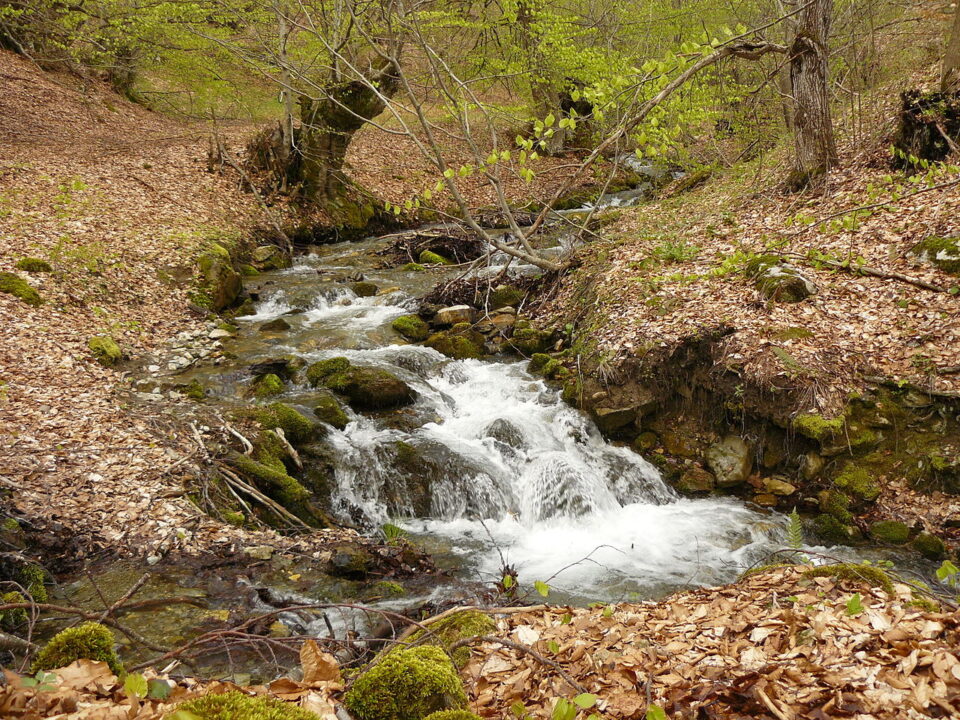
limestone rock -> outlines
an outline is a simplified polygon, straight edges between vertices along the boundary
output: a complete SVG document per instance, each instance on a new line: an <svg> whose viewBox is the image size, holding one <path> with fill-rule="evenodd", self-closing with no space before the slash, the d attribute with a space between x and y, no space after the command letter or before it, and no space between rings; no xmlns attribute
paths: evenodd
<svg viewBox="0 0 960 720"><path fill-rule="evenodd" d="M776 496L789 496L796 492L796 487L792 484L788 482L783 478L778 476L763 478L763 487L764 493Z"/></svg>
<svg viewBox="0 0 960 720"><path fill-rule="evenodd" d="M291 259L280 248L274 245L265 245L255 248L252 254L252 265L256 270L265 271L283 269L291 266Z"/></svg>
<svg viewBox="0 0 960 720"><path fill-rule="evenodd" d="M713 474L703 468L695 467L685 471L678 481L676 486L679 491L688 493L701 492L708 492L712 490L716 487L716 479Z"/></svg>
<svg viewBox="0 0 960 720"><path fill-rule="evenodd" d="M604 433L612 432L632 423L637 418L637 411L635 407L624 407L618 408L603 407L597 408L593 411L594 419L599 429Z"/></svg>
<svg viewBox="0 0 960 720"><path fill-rule="evenodd" d="M432 324L439 326L451 326L463 323L475 323L477 316L476 310L468 305L456 305L439 309L432 320Z"/></svg>
<svg viewBox="0 0 960 720"><path fill-rule="evenodd" d="M738 436L729 435L719 442L711 445L706 454L707 463L716 476L719 487L731 487L743 483L749 475L752 467L752 459L750 450L744 441Z"/></svg>

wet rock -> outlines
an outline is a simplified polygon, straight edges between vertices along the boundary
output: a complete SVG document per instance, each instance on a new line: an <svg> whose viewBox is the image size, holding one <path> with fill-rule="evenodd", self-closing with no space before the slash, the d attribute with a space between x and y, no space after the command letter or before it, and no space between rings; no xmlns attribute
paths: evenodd
<svg viewBox="0 0 960 720"><path fill-rule="evenodd" d="M489 307L494 310L506 307L516 307L520 305L525 297L525 292L514 286L510 285L501 285L491 292L489 299Z"/></svg>
<svg viewBox="0 0 960 720"><path fill-rule="evenodd" d="M305 361L295 356L284 356L286 357L272 358L255 363L249 367L250 373L255 376L259 376L269 374L273 374L289 380L296 374L297 370L301 369L305 363Z"/></svg>
<svg viewBox="0 0 960 720"><path fill-rule="evenodd" d="M283 380L279 376L269 373L256 378L251 388L252 395L261 399L272 397L282 394L285 388Z"/></svg>
<svg viewBox="0 0 960 720"><path fill-rule="evenodd" d="M532 325L528 320L522 318L517 320L514 331L509 343L512 348L525 356L529 357L536 353L543 353L549 351L553 334L548 331L540 330Z"/></svg>
<svg viewBox="0 0 960 720"><path fill-rule="evenodd" d="M419 263L425 265L449 265L453 263L446 258L429 250L424 250L419 257Z"/></svg>
<svg viewBox="0 0 960 720"><path fill-rule="evenodd" d="M371 554L361 547L352 545L344 545L334 548L331 560L331 575L352 579L364 579L374 567L375 563Z"/></svg>
<svg viewBox="0 0 960 720"><path fill-rule="evenodd" d="M344 372L351 367L351 363L347 358L339 356L318 361L312 364L307 368L306 373L307 378L311 385L315 387L323 384L326 378L335 374Z"/></svg>
<svg viewBox="0 0 960 720"><path fill-rule="evenodd" d="M682 457L695 457L698 453L698 444L695 438L691 437L688 433L673 429L666 429L661 434L662 441L665 451L671 455Z"/></svg>
<svg viewBox="0 0 960 720"><path fill-rule="evenodd" d="M429 326L418 315L405 315L396 319L391 323L391 327L397 332L407 339L415 342L419 342L428 338L430 334Z"/></svg>
<svg viewBox="0 0 960 720"><path fill-rule="evenodd" d="M412 403L416 398L416 392L407 384L388 371L377 368L351 366L344 370L322 377L322 384L337 393L345 396L352 407L362 410L381 410L395 408Z"/></svg>
<svg viewBox="0 0 960 720"><path fill-rule="evenodd" d="M525 437L521 428L509 420L503 418L499 418L489 424L484 431L484 435L497 440L517 450L525 448Z"/></svg>
<svg viewBox="0 0 960 720"><path fill-rule="evenodd" d="M771 301L793 303L800 302L818 291L816 285L802 274L796 266L783 262L776 255L763 255L756 258L749 263L746 270L747 276L753 280L756 287L764 297Z"/></svg>
<svg viewBox="0 0 960 720"><path fill-rule="evenodd" d="M610 433L633 423L637 416L637 411L635 407L623 407L619 408L607 407L600 407L593 410L593 414L595 422L602 433Z"/></svg>
<svg viewBox="0 0 960 720"><path fill-rule="evenodd" d="M912 541L912 547L918 552L925 557L932 560L940 560L946 555L946 547L943 541L939 538L927 532L922 532Z"/></svg>
<svg viewBox="0 0 960 720"><path fill-rule="evenodd" d="M719 442L710 446L705 454L708 465L715 475L719 487L731 487L743 483L749 475L752 467L752 459L750 451L746 444L739 436L729 435Z"/></svg>
<svg viewBox="0 0 960 720"><path fill-rule="evenodd" d="M217 328L210 332L207 337L214 340L231 337L234 335L231 332L220 328Z"/></svg>
<svg viewBox="0 0 960 720"><path fill-rule="evenodd" d="M784 478L779 476L774 476L763 479L763 489L765 494L776 496L789 496L796 492L796 487Z"/></svg>
<svg viewBox="0 0 960 720"><path fill-rule="evenodd" d="M449 330L434 333L426 340L425 345L453 359L477 359L483 357L485 353L484 347L485 339L483 335L477 331L468 323L464 322L454 326Z"/></svg>
<svg viewBox="0 0 960 720"><path fill-rule="evenodd" d="M283 332L289 330L291 327L290 323L281 317L276 318L276 319L266 322L259 326L259 330L262 332Z"/></svg>
<svg viewBox="0 0 960 720"><path fill-rule="evenodd" d="M475 322L477 317L477 313L475 309L467 305L459 305L441 308L437 310L430 323L436 326L452 326L463 323L467 323L471 324Z"/></svg>
<svg viewBox="0 0 960 720"><path fill-rule="evenodd" d="M217 312L230 308L236 303L242 290L242 277L234 268L229 252L221 245L215 244L198 258L199 277L198 290L191 295L191 300L201 307Z"/></svg>
<svg viewBox="0 0 960 720"><path fill-rule="evenodd" d="M337 400L331 393L323 393L314 401L313 405L314 413L319 420L341 430L345 428L349 422L349 419Z"/></svg>
<svg viewBox="0 0 960 720"><path fill-rule="evenodd" d="M704 468L694 467L684 472L677 482L676 487L679 491L687 493L708 492L712 490L716 487L716 477Z"/></svg>
<svg viewBox="0 0 960 720"><path fill-rule="evenodd" d="M802 477L807 481L811 481L820 475L825 465L824 459L817 452L811 451L803 456L800 463L800 469Z"/></svg>
<svg viewBox="0 0 960 720"><path fill-rule="evenodd" d="M752 499L752 502L763 507L776 507L778 500L774 494L766 493L756 494Z"/></svg>
<svg viewBox="0 0 960 720"><path fill-rule="evenodd" d="M266 271L283 269L291 266L292 263L288 255L278 247L274 245L265 245L255 248L252 254L252 263L253 268L259 271Z"/></svg>
<svg viewBox="0 0 960 720"><path fill-rule="evenodd" d="M358 297L363 298L376 296L379 290L377 285L371 282L363 281L351 283L350 287L351 291Z"/></svg>

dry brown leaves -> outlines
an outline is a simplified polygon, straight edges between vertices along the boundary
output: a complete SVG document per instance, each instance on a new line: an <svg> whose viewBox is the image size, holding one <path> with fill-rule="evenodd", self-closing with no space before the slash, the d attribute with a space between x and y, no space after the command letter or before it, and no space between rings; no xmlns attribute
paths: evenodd
<svg viewBox="0 0 960 720"><path fill-rule="evenodd" d="M828 578L803 579L802 568L782 568L755 575L735 585L675 594L662 601L587 609L548 608L503 616L498 634L528 645L547 658L557 661L574 679L599 698L597 709L602 717L628 720L644 717L649 702L661 706L670 718L775 718L779 720L850 717L858 719L952 717L960 715L960 615L929 614L907 606L910 589L898 584L896 597L887 597L881 590ZM483 645L464 670L475 709L484 717L507 717L518 701L535 718L549 718L556 698L572 698L577 694L560 675L530 656L509 647ZM851 615L846 605L855 592L861 594L863 611Z"/></svg>
<svg viewBox="0 0 960 720"><path fill-rule="evenodd" d="M335 720L333 695L342 690L343 686L338 665L331 655L321 652L314 641L308 639L301 651L301 660L304 670L302 681L282 677L266 686L242 687L229 682L203 682L193 678L174 678L148 670L143 675L147 681L161 681L169 687L169 695L163 699L131 698L124 688L124 683L113 674L105 663L86 660L79 660L46 676L40 685L9 671L5 671L6 686L0 690L0 718L24 720L160 720L179 703L199 695L241 691L249 695L263 695L296 704L315 713L324 720Z"/></svg>

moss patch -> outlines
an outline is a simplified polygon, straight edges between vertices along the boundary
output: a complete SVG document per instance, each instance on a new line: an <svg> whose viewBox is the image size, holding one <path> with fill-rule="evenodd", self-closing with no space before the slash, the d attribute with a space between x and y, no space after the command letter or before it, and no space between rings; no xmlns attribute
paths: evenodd
<svg viewBox="0 0 960 720"><path fill-rule="evenodd" d="M920 534L912 541L912 547L926 558L933 560L940 560L946 555L946 547L943 541L934 535L925 532Z"/></svg>
<svg viewBox="0 0 960 720"><path fill-rule="evenodd" d="M874 502L880 495L880 488L873 480L867 470L861 467L850 464L834 479L834 486L853 498L868 502Z"/></svg>
<svg viewBox="0 0 960 720"><path fill-rule="evenodd" d="M516 307L521 304L526 294L518 288L513 286L505 285L497 288L490 294L489 301L489 307L492 309L497 309L505 307Z"/></svg>
<svg viewBox="0 0 960 720"><path fill-rule="evenodd" d="M337 400L332 394L325 393L314 401L314 413L320 421L328 424L342 431L350 421L348 417Z"/></svg>
<svg viewBox="0 0 960 720"><path fill-rule="evenodd" d="M254 417L266 428L270 429L279 428L283 430L284 435L289 442L294 443L304 442L314 437L318 429L317 423L304 415L293 407L283 403L273 403L270 405L256 411Z"/></svg>
<svg viewBox="0 0 960 720"><path fill-rule="evenodd" d="M477 610L465 610L425 626L430 631L418 630L408 638L410 644L434 645L447 650L458 641L482 635L488 635L494 631L496 626L494 622L488 615ZM470 658L470 650L466 647L462 647L452 651L452 658L458 668L462 668Z"/></svg>
<svg viewBox="0 0 960 720"><path fill-rule="evenodd" d="M816 414L802 414L793 419L792 425L793 429L800 434L817 441L829 440L842 432L844 425L844 417L828 419Z"/></svg>
<svg viewBox="0 0 960 720"><path fill-rule="evenodd" d="M16 263L15 268L23 271L37 273L48 273L54 270L48 261L39 258L27 257L22 257Z"/></svg>
<svg viewBox="0 0 960 720"><path fill-rule="evenodd" d="M409 340L417 342L422 341L428 338L430 334L429 327L421 318L416 315L405 315L394 320L391 325L394 330Z"/></svg>
<svg viewBox="0 0 960 720"><path fill-rule="evenodd" d="M47 574L43 568L35 564L29 563L22 566L17 573L19 582L27 591L35 603L46 603L49 598L48 593L46 588Z"/></svg>
<svg viewBox="0 0 960 720"><path fill-rule="evenodd" d="M409 263L402 265L399 269L404 271L415 272L421 272L426 270L423 264L417 263Z"/></svg>
<svg viewBox="0 0 960 720"><path fill-rule="evenodd" d="M309 366L306 371L306 375L308 382L315 387L324 384L324 379L337 373L341 373L347 370L351 367L350 361L344 357L335 357L315 362Z"/></svg>
<svg viewBox="0 0 960 720"><path fill-rule="evenodd" d="M849 544L851 540L856 537L855 529L845 523L833 515L824 513L815 517L811 524L811 529L816 536L826 542L838 544Z"/></svg>
<svg viewBox="0 0 960 720"><path fill-rule="evenodd" d="M0 272L0 292L10 294L18 298L29 305L34 306L38 306L42 304L43 300L35 288L34 288L22 278L14 273L6 272Z"/></svg>
<svg viewBox="0 0 960 720"><path fill-rule="evenodd" d="M910 530L908 526L902 522L890 520L874 522L870 527L869 531L871 536L878 541L894 544L904 544L909 540Z"/></svg>
<svg viewBox="0 0 960 720"><path fill-rule="evenodd" d="M26 608L12 609L0 612L0 626L7 630L12 630L22 624L27 622L28 616ZM0 603L5 604L25 603L26 599L20 592L12 591L0 595Z"/></svg>
<svg viewBox="0 0 960 720"><path fill-rule="evenodd" d="M484 356L484 337L479 332L475 331L469 323L459 323L448 330L435 333L426 340L425 345L439 352L448 357L459 360L466 359L478 359Z"/></svg>
<svg viewBox="0 0 960 720"><path fill-rule="evenodd" d="M111 338L107 336L97 336L89 339L87 345L97 362L106 367L110 367L115 365L123 359L123 353L119 345Z"/></svg>
<svg viewBox="0 0 960 720"><path fill-rule="evenodd" d="M891 597L894 593L893 583L888 574L881 569L874 566L849 563L834 564L811 568L803 572L803 576L808 578L823 577L828 577L836 579L867 584L871 587L880 587Z"/></svg>
<svg viewBox="0 0 960 720"><path fill-rule="evenodd" d="M345 396L353 407L363 410L375 410L388 409L408 404L416 399L416 392L404 382L388 371L378 368L348 366L346 370L325 376L321 380L322 384L337 393Z"/></svg>
<svg viewBox="0 0 960 720"><path fill-rule="evenodd" d="M268 373L257 378L252 385L252 392L255 397L262 399L278 396L284 392L285 386L283 380L277 375L272 373Z"/></svg>
<svg viewBox="0 0 960 720"><path fill-rule="evenodd" d="M419 262L424 265L449 265L453 263L446 258L438 254L428 250L424 250L419 257Z"/></svg>
<svg viewBox="0 0 960 720"><path fill-rule="evenodd" d="M293 704L266 697L251 697L236 691L220 694L211 694L192 699L178 705L175 710L165 716L167 718L180 717L179 713L183 713L182 717L188 717L187 712L201 720L318 720L318 716Z"/></svg>
<svg viewBox="0 0 960 720"><path fill-rule="evenodd" d="M79 659L84 659L105 662L117 676L123 673L122 665L113 649L114 639L111 631L99 623L87 622L75 627L68 628L56 634L38 654L31 668L31 672L46 671L64 667Z"/></svg>
<svg viewBox="0 0 960 720"><path fill-rule="evenodd" d="M477 715L467 710L442 710L429 715L423 720L481 720Z"/></svg>
<svg viewBox="0 0 960 720"><path fill-rule="evenodd" d="M923 240L912 248L911 253L932 264L939 269L949 274L960 276L960 238L929 237Z"/></svg>
<svg viewBox="0 0 960 720"><path fill-rule="evenodd" d="M448 709L462 709L468 704L463 686L455 667L444 651L432 645L390 652L369 670L357 679L344 698L345 707L359 720L421 720L432 713Z"/></svg>

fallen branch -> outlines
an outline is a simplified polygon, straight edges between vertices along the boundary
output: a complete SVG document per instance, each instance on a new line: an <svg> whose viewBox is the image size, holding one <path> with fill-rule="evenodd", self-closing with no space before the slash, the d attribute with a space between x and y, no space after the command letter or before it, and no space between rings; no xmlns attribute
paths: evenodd
<svg viewBox="0 0 960 720"><path fill-rule="evenodd" d="M785 252L781 255L793 257L800 259L807 260L810 266L821 265L855 275L863 275L894 280L934 292L947 293L948 289L919 279L892 272L883 271L867 265L855 265L848 263L843 263L830 260L820 259L812 261L804 254L789 252Z"/></svg>
<svg viewBox="0 0 960 720"><path fill-rule="evenodd" d="M299 529L310 529L308 525L281 505L241 479L238 475L221 463L218 463L218 469L228 484L248 495L267 507L290 525Z"/></svg>

